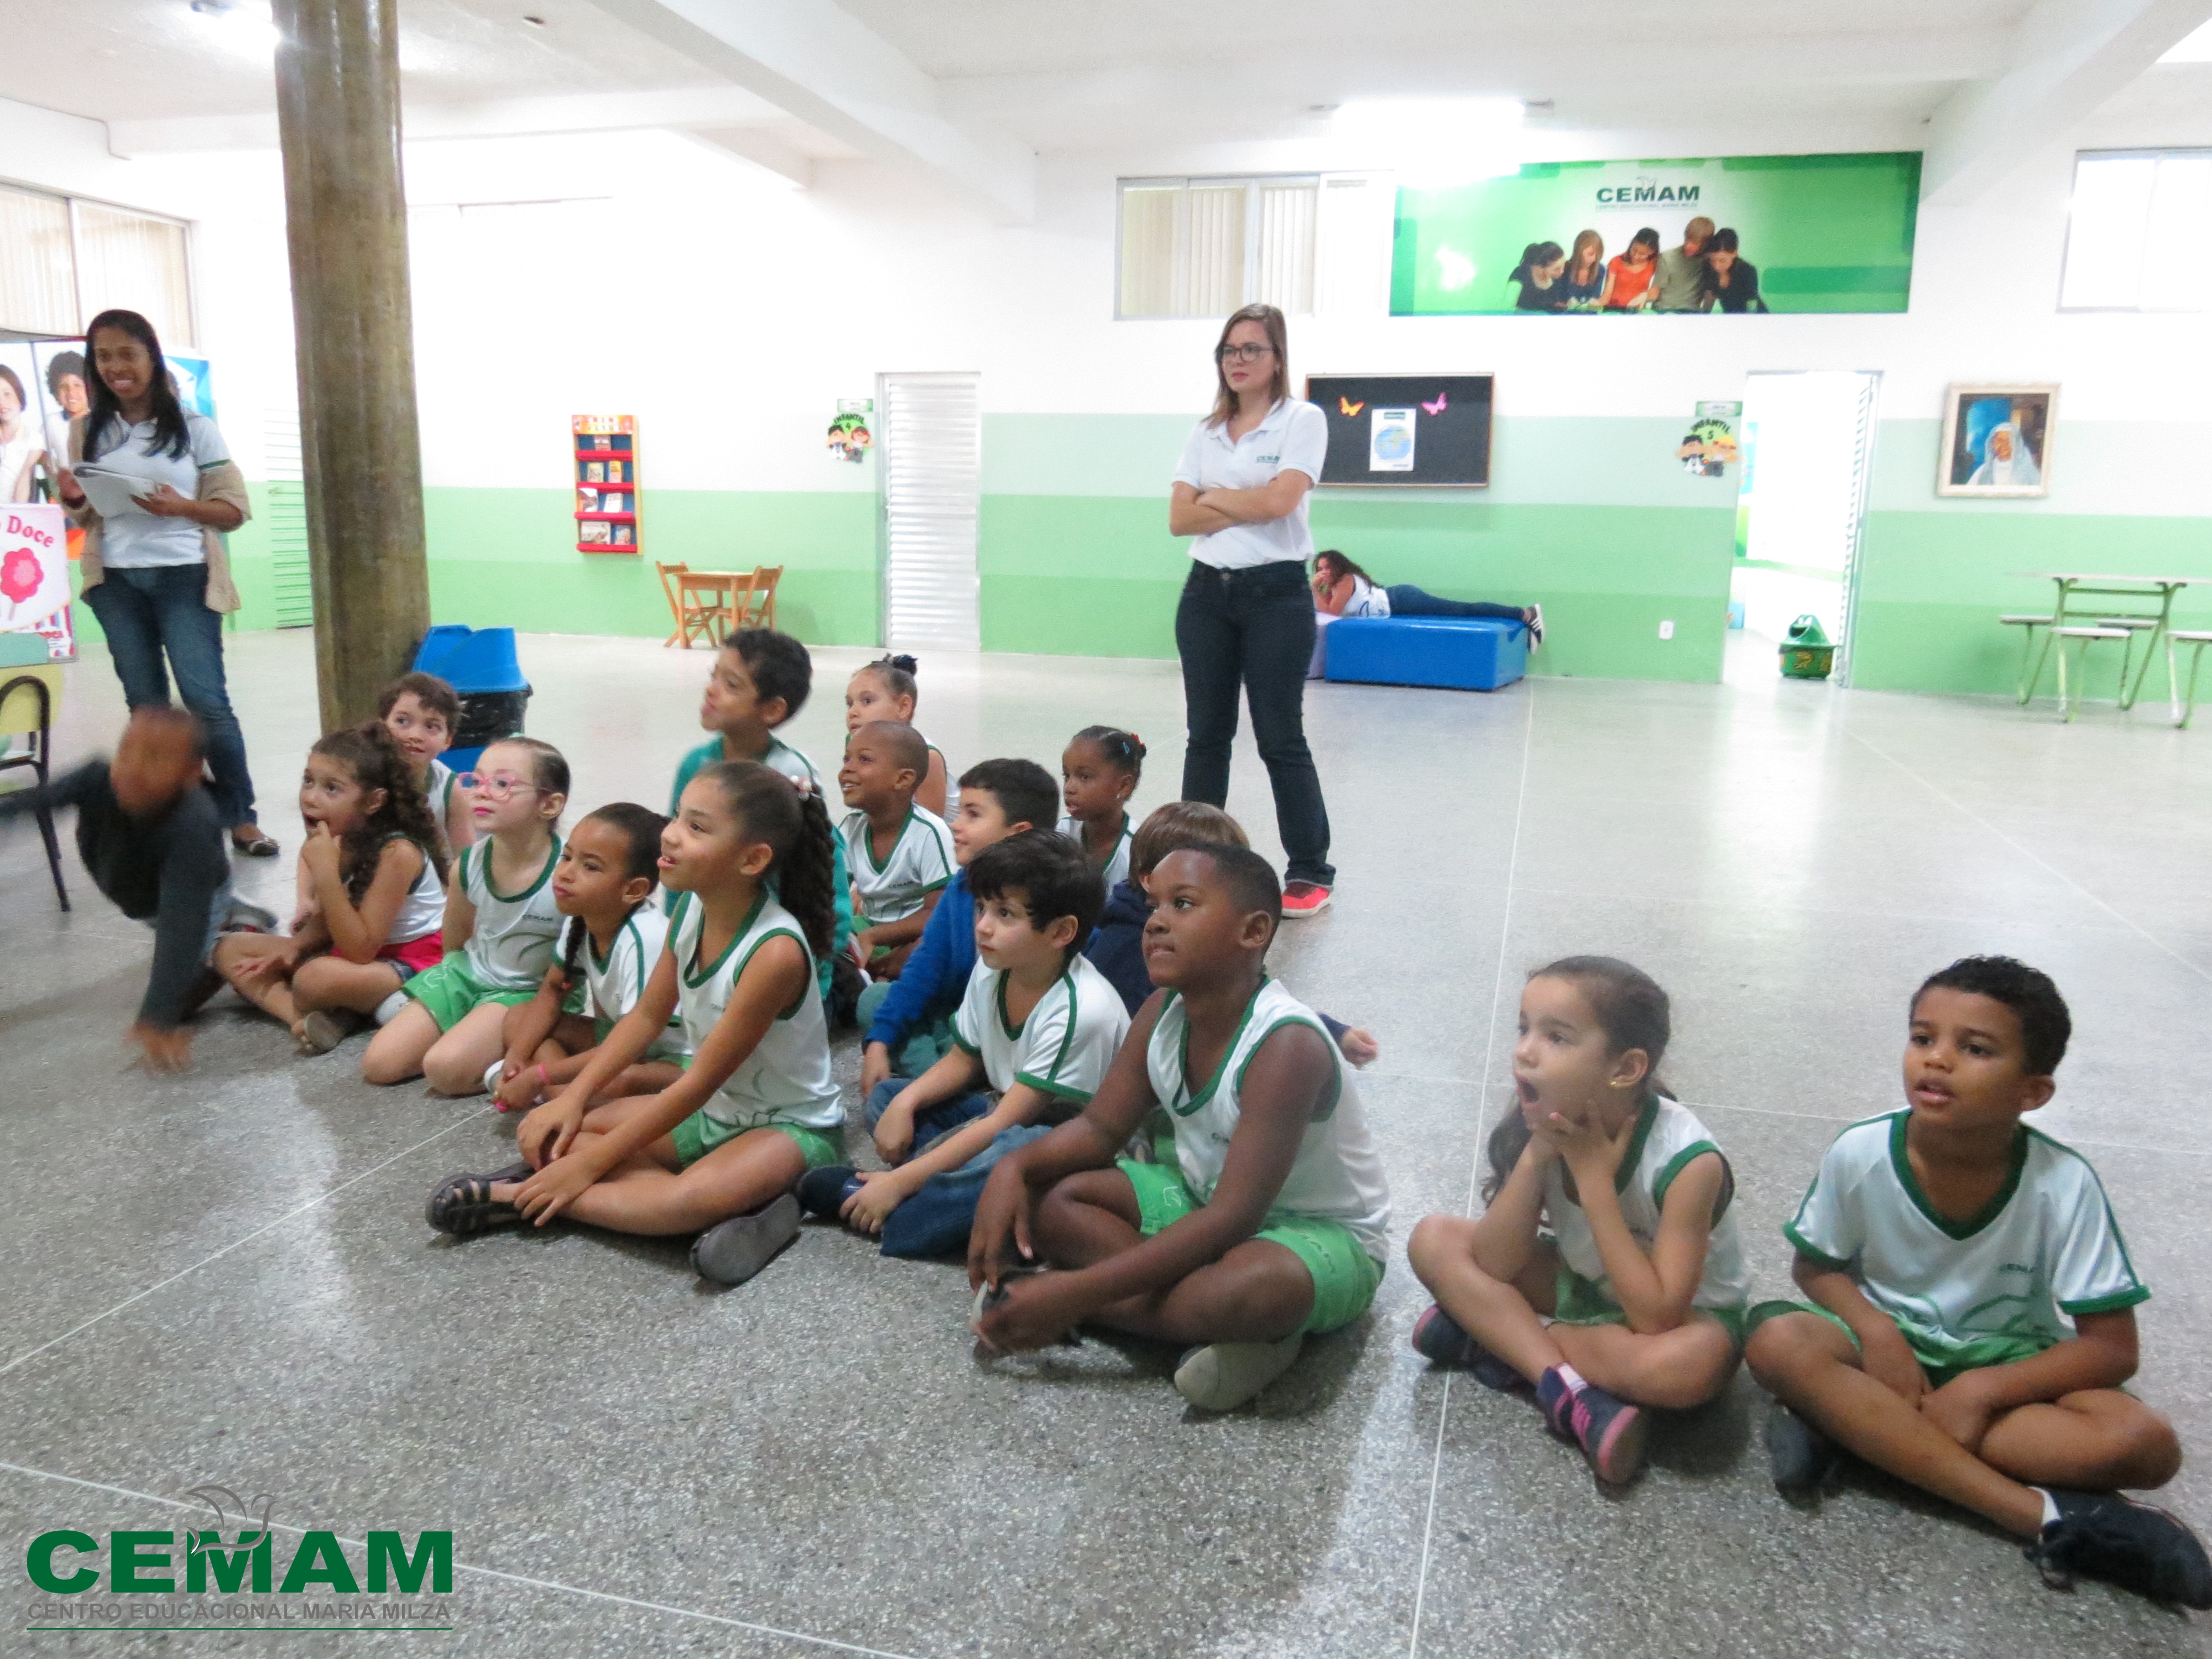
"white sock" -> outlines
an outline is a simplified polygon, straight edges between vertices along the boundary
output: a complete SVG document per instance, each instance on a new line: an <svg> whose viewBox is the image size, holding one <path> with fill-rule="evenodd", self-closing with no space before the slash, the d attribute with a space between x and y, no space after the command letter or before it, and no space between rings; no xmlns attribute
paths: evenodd
<svg viewBox="0 0 2212 1659"><path fill-rule="evenodd" d="M2042 1498L2043 1508L2042 1524L2046 1527L2059 1521L2061 1514L2053 1497L2048 1490L2039 1487L2030 1487Z"/></svg>
<svg viewBox="0 0 2212 1659"><path fill-rule="evenodd" d="M379 1027L387 1024L406 1007L409 1000L403 992L395 991L381 1002L374 1012L374 1018Z"/></svg>
<svg viewBox="0 0 2212 1659"><path fill-rule="evenodd" d="M1571 1393L1578 1395L1589 1384L1571 1364L1563 1362L1553 1370Z"/></svg>

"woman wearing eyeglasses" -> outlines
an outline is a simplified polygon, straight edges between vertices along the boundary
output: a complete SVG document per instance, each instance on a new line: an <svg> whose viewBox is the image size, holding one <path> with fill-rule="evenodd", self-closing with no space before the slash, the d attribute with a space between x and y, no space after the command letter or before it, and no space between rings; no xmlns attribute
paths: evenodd
<svg viewBox="0 0 2212 1659"><path fill-rule="evenodd" d="M1328 859L1330 835L1325 803L1303 727L1303 691L1317 626L1304 569L1314 552L1306 498L1321 474L1328 442L1327 420L1317 406L1291 397L1285 319L1275 307L1253 304L1230 317L1215 350L1218 390L1213 409L1188 438L1175 477L1170 514L1171 534L1193 538L1192 566L1177 608L1176 631L1185 687L1188 739L1182 796L1218 806L1225 805L1240 684L1250 709L1255 737L1270 778L1287 866L1283 902L1285 916L1310 916L1328 907L1335 873Z"/></svg>

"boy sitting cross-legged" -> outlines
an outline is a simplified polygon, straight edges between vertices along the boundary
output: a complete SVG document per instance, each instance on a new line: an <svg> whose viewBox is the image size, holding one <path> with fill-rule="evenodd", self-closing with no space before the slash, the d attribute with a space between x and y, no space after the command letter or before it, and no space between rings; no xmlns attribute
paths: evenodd
<svg viewBox="0 0 2212 1659"><path fill-rule="evenodd" d="M902 721L868 721L848 735L838 781L848 812L842 823L856 915L865 925L853 935L852 947L861 965L876 979L894 979L921 934L956 865L951 832L942 818L915 803L915 793L927 773L929 750L918 732Z"/></svg>
<svg viewBox="0 0 2212 1659"><path fill-rule="evenodd" d="M1175 1376L1176 1389L1201 1410L1229 1410L1251 1399L1294 1362L1305 1334L1336 1330L1366 1310L1383 1275L1389 1205L1381 1164L1344 1061L1313 1014L1264 973L1264 957L1280 922L1281 889L1267 862L1246 848L1216 847L1176 851L1153 873L1158 904L1146 927L1146 957L1158 992L1141 1008L1105 1079L1080 1117L1005 1157L987 1182L969 1246L969 1282L980 1291L975 1330L989 1349L1038 1349L1087 1322L1188 1346ZM1156 1105L1167 1107L1174 1126L1175 1166L1135 1163L1117 1155ZM1011 1243L1019 1259L1064 1270L1016 1279L1006 1255Z"/></svg>
<svg viewBox="0 0 2212 1659"><path fill-rule="evenodd" d="M978 958L955 1023L953 1049L885 1103L878 1093L868 1101L867 1120L890 1170L861 1173L837 1165L811 1173L799 1185L801 1206L882 1237L884 1255L928 1256L957 1249L969 1237L983 1183L1000 1158L1079 1113L1101 1083L1130 1023L1117 992L1078 950L1096 921L1103 895L1097 872L1077 842L1050 830L1031 830L998 842L978 855L968 872Z"/></svg>
<svg viewBox="0 0 2212 1659"><path fill-rule="evenodd" d="M2077 1152L2020 1121L2050 1100L2071 1028L2066 1006L2049 977L2008 957L1967 957L1929 977L1913 999L1904 1067L1908 1109L1855 1124L1838 1136L1785 1234L1797 1250L1794 1278L1814 1306L1770 1303L1753 1310L1747 1363L1780 1402L1767 1431L1776 1484L1786 1492L1816 1490L1835 1467L1838 1447L2030 1540L2025 1552L2051 1583L2069 1583L2078 1571L2195 1608L2212 1607L2212 1564L2192 1532L2166 1511L2120 1497L2118 1489L2160 1487L2179 1470L2181 1452L2168 1423L2121 1389L2138 1364L2134 1306L2145 1299L2095 1172Z"/></svg>
<svg viewBox="0 0 2212 1659"><path fill-rule="evenodd" d="M949 1020L964 994L975 960L974 906L966 884L966 867L982 850L1012 834L1051 824L1060 800L1058 786L1042 766L1024 758L1002 758L984 761L963 772L949 826L957 867L911 956L896 980L877 982L861 992L858 1012L866 1033L860 1085L865 1110L878 1114L908 1081L927 1071L951 1044Z"/></svg>

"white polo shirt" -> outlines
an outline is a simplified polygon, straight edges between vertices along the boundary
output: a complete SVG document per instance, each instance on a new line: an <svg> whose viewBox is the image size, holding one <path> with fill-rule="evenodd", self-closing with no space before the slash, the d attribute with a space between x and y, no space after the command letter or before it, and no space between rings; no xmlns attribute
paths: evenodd
<svg viewBox="0 0 2212 1659"><path fill-rule="evenodd" d="M1198 489L1255 489L1270 484L1281 471L1296 471L1319 483L1328 446L1328 422L1320 407L1301 399L1279 400L1258 426L1235 443L1230 439L1227 422L1217 426L1201 420L1187 440L1174 479ZM1310 491L1286 517L1264 524L1239 524L1194 539L1190 553L1194 559L1220 569L1249 568L1281 561L1305 562L1316 550L1307 520Z"/></svg>

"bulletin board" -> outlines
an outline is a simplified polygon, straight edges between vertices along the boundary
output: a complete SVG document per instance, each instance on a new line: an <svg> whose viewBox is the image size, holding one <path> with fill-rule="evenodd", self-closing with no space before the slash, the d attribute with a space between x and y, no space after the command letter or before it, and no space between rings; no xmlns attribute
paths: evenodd
<svg viewBox="0 0 2212 1659"><path fill-rule="evenodd" d="M1305 396L1328 416L1329 442L1320 484L1335 487L1487 487L1490 478L1494 376L1488 374L1320 375L1308 377Z"/></svg>

